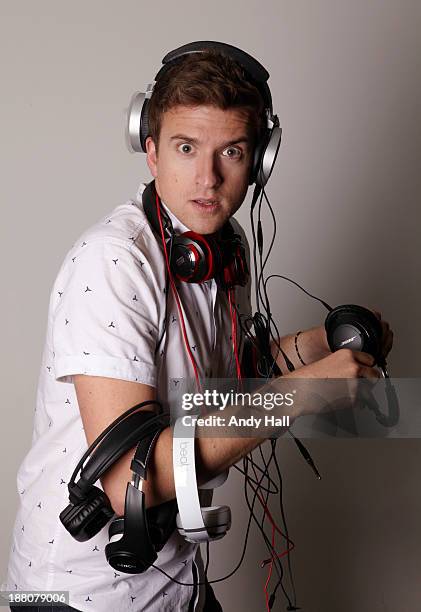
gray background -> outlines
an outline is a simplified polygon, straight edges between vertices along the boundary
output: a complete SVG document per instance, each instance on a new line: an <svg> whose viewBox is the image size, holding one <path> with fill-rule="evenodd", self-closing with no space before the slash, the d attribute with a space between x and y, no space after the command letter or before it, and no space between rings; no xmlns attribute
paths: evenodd
<svg viewBox="0 0 421 612"><path fill-rule="evenodd" d="M421 107L421 4L414 1L232 1L158 3L126 1L12 2L0 1L1 88L1 227L2 297L1 301L3 441L0 452L2 503L0 575L5 573L11 529L17 504L15 473L30 443L35 394L45 330L49 293L62 259L82 230L134 194L139 181L150 179L144 157L127 153L123 137L124 113L130 97L153 78L166 51L193 40L216 39L239 46L259 59L269 71L274 106L283 127L283 144L267 190L278 220L278 238L269 271L290 275L332 304L352 302L379 308L396 333L390 368L394 376L419 376L420 306L419 270ZM417 612L421 606L420 543L419 441L415 440L329 440L308 442L325 479L318 483L290 442L281 439L278 450L285 481L285 500L290 533L297 546L292 555L299 601L307 612ZM244 564L234 577L215 588L226 610L264 611L263 585L267 572L259 563L267 556L254 530ZM247 514L241 491L241 478L234 473L216 498L231 504L235 524L225 540L212 546L211 578L223 575L238 561ZM324 308L284 281L275 281L271 290L273 312L283 334L323 322ZM249 234L248 209L250 196L238 215ZM274 609L282 610L280 593Z"/></svg>

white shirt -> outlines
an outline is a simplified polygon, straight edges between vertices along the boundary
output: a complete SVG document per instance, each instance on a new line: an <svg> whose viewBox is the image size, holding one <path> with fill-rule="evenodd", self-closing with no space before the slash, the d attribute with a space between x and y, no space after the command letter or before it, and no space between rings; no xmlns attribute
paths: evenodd
<svg viewBox="0 0 421 612"><path fill-rule="evenodd" d="M14 527L7 580L3 590L69 590L69 604L81 611L106 612L110 610L160 612L186 610L194 587L176 585L153 567L138 575L118 573L106 562L104 550L108 540L108 525L90 540L82 543L74 540L59 521L59 514L68 504L68 482L87 445L72 378L74 374L109 377L156 386L158 399L167 407L171 405L171 388L179 378L193 378L192 366L183 341L177 308L169 287L166 331L156 356L155 347L164 327L165 309L165 262L162 250L145 216L141 202L144 187L141 183L135 199L120 205L81 235L65 257L51 291L46 335L38 386L31 448L19 468L17 482L20 503ZM200 377L236 377L231 338L231 321L226 296L211 279L203 284L178 283L178 287L190 346L195 357ZM179 581L192 583L192 563L198 547L187 542L175 531L159 554L156 564ZM249 288L236 288L235 297L241 313L250 313ZM167 209L177 234L188 229ZM235 230L246 238L238 223L234 221Z"/></svg>

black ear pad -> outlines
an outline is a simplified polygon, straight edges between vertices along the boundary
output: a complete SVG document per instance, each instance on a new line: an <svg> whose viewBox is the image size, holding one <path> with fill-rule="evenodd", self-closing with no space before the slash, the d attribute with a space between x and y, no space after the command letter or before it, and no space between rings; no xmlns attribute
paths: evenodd
<svg viewBox="0 0 421 612"><path fill-rule="evenodd" d="M382 327L374 313L363 307L351 304L336 307L329 313L325 321L325 326L329 347L333 352L342 348L348 348L369 353L375 358L377 363L381 359Z"/></svg>
<svg viewBox="0 0 421 612"><path fill-rule="evenodd" d="M256 142L253 155L253 162L249 178L249 186L256 182L258 171L261 165L264 152L269 141L270 131L266 129L261 137L258 142Z"/></svg>
<svg viewBox="0 0 421 612"><path fill-rule="evenodd" d="M97 487L93 486L86 498L80 504L69 504L59 515L60 520L64 526L75 539L80 542L87 541L99 532L114 515L114 512L108 498L104 492Z"/></svg>
<svg viewBox="0 0 421 612"><path fill-rule="evenodd" d="M149 134L149 115L148 106L149 100L145 98L142 108L141 113L140 134L140 138L142 150L146 153L146 139Z"/></svg>
<svg viewBox="0 0 421 612"><path fill-rule="evenodd" d="M156 551L159 552L164 546L176 527L176 518L178 511L178 507L175 499L174 499L155 506L148 508L146 512L150 536Z"/></svg>

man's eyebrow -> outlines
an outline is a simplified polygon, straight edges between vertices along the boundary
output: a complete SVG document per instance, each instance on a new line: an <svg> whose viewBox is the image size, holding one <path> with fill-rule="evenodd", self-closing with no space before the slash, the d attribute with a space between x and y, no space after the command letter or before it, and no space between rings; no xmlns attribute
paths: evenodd
<svg viewBox="0 0 421 612"><path fill-rule="evenodd" d="M201 143L198 139L181 134L177 134L170 137L170 141L177 140L182 140L185 142L191 143L197 145ZM251 140L249 136L242 135L236 139L225 142L220 146L224 147L245 142L244 143L250 144Z"/></svg>

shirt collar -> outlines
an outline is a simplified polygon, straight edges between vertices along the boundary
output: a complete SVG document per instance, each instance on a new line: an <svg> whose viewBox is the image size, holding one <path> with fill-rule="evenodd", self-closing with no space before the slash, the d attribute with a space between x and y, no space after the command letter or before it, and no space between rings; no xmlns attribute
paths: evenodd
<svg viewBox="0 0 421 612"><path fill-rule="evenodd" d="M180 221L162 200L161 201L164 209L167 213L171 220L174 230L178 233L182 233L190 230L189 228ZM137 191L136 198L136 202L142 206L142 194L146 186L146 183L141 182Z"/></svg>

